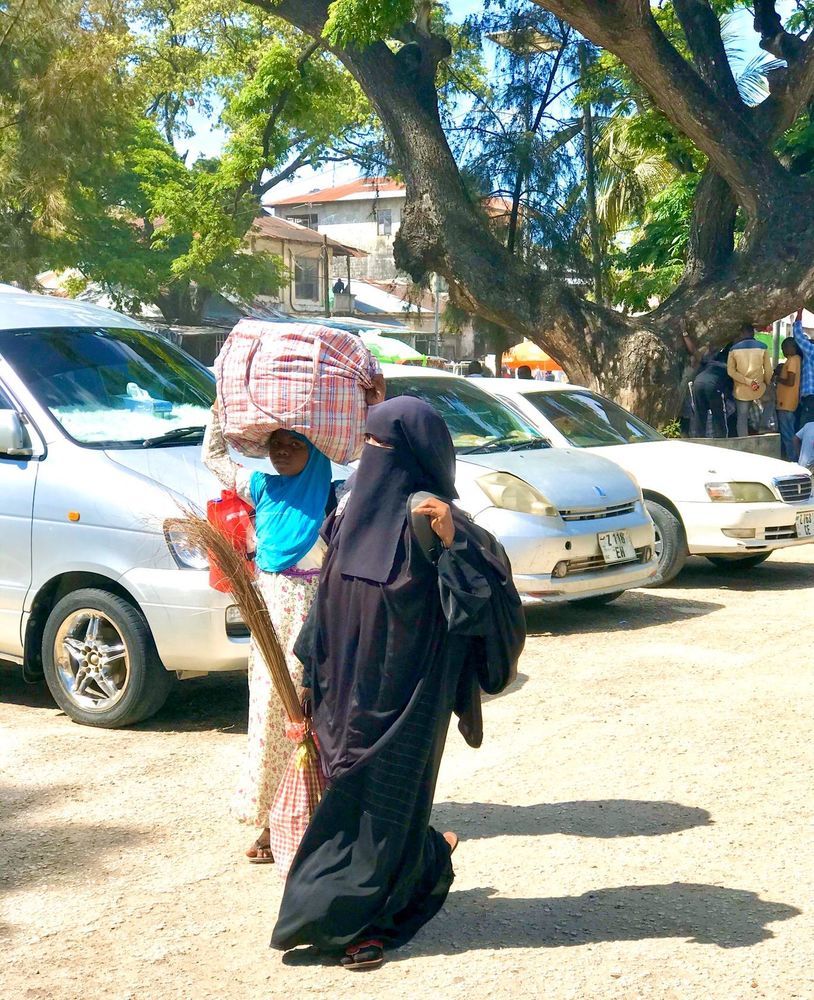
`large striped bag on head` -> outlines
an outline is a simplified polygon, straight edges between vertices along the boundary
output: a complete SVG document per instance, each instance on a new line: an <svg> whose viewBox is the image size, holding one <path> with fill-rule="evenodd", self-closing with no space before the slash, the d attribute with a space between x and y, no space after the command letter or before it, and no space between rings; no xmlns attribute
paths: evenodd
<svg viewBox="0 0 814 1000"><path fill-rule="evenodd" d="M307 323L278 323L247 319L239 322L229 335L215 362L218 399L225 439L240 452L251 457L266 457L270 433L281 428L301 433L331 460L344 464L356 457L362 446L367 409L364 392L371 387L379 367L359 337L350 332Z"/></svg>

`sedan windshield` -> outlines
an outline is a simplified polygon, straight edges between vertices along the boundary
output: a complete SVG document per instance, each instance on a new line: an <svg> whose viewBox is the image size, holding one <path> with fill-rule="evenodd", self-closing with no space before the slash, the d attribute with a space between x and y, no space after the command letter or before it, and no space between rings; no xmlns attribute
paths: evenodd
<svg viewBox="0 0 814 1000"><path fill-rule="evenodd" d="M524 417L500 401L465 380L428 376L390 378L387 383L387 396L410 395L425 400L442 416L451 434L456 451L461 454L468 453L517 450L548 447L548 442Z"/></svg>
<svg viewBox="0 0 814 1000"><path fill-rule="evenodd" d="M200 443L215 392L214 376L166 339L147 331L105 328L82 327L22 330L0 333L0 354L13 368L42 406L48 409L70 438L85 446L99 448L153 447Z"/></svg>
<svg viewBox="0 0 814 1000"><path fill-rule="evenodd" d="M664 440L663 436L644 422L613 402L586 390L562 390L547 392L543 391L524 394L525 398L553 425L572 447L596 447Z"/></svg>

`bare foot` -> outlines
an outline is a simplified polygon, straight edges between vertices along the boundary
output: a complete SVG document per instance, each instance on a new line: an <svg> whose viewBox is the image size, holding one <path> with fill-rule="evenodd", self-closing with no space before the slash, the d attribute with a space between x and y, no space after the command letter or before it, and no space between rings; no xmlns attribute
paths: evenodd
<svg viewBox="0 0 814 1000"><path fill-rule="evenodd" d="M274 863L274 858L270 846L270 836L269 829L265 828L255 841L245 853L250 862L255 864Z"/></svg>

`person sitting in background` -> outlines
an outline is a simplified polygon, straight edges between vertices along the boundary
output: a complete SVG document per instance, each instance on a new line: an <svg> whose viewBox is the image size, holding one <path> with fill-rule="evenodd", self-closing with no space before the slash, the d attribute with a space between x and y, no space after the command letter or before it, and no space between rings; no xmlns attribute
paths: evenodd
<svg viewBox="0 0 814 1000"><path fill-rule="evenodd" d="M798 454L798 463L803 466L814 476L814 418L803 425L796 435Z"/></svg>
<svg viewBox="0 0 814 1000"><path fill-rule="evenodd" d="M786 338L780 346L786 363L778 366L775 373L776 383L776 409L778 428L781 439L781 457L788 461L796 461L795 433L796 413L799 404L802 358L799 350L793 338Z"/></svg>
<svg viewBox="0 0 814 1000"><path fill-rule="evenodd" d="M483 367L480 361L474 360L469 363L469 370L467 376L469 378L484 378Z"/></svg>
<svg viewBox="0 0 814 1000"><path fill-rule="evenodd" d="M747 437L749 432L749 412L752 404L762 398L773 376L767 345L756 339L754 325L745 322L740 328L741 338L733 345L727 360L727 372L734 383L734 393L737 416L737 433L739 437Z"/></svg>
<svg viewBox="0 0 814 1000"><path fill-rule="evenodd" d="M533 380L532 372L530 366L526 365L520 365L517 370L517 378L524 380Z"/></svg>
<svg viewBox="0 0 814 1000"><path fill-rule="evenodd" d="M804 333L802 322L802 307L797 313L793 325L793 338L800 352L802 359L802 369L800 381L800 397L798 417L798 424L800 428L810 421L814 419L814 344Z"/></svg>

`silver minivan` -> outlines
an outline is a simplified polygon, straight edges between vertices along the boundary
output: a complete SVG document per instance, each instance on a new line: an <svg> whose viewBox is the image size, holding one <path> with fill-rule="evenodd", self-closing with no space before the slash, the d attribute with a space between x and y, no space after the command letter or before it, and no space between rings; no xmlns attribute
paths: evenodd
<svg viewBox="0 0 814 1000"><path fill-rule="evenodd" d="M182 351L130 318L94 306L0 289L0 659L21 663L31 677L42 672L57 703L73 720L106 728L130 724L150 716L164 703L174 678L246 667L248 632L230 598L209 588L206 557L168 524L189 501L200 507L221 488L200 462L200 443L215 389L213 375Z"/></svg>

